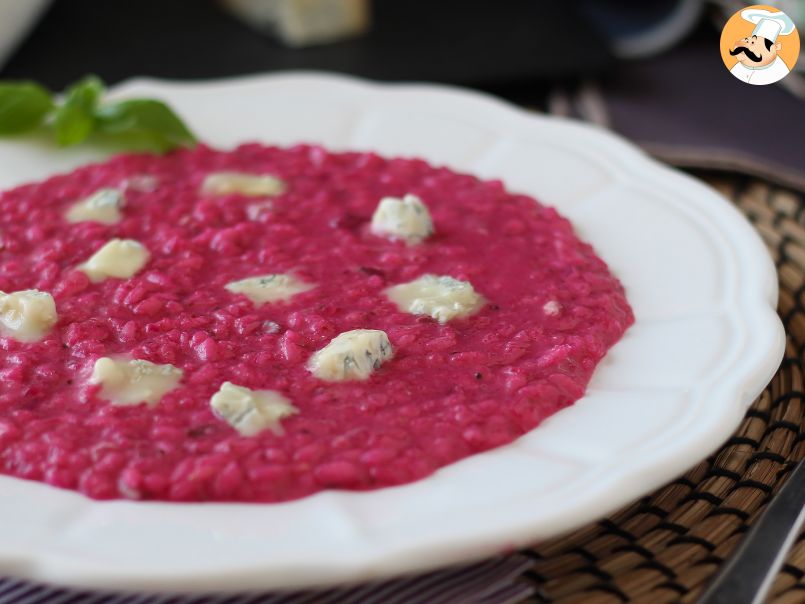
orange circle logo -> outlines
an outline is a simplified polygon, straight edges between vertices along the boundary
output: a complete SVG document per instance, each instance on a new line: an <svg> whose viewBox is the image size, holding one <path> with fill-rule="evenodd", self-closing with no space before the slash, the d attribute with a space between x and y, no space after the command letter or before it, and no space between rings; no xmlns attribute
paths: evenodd
<svg viewBox="0 0 805 604"><path fill-rule="evenodd" d="M743 82L754 85L767 85L781 80L793 69L799 56L800 42L797 30L793 22L785 13L774 7L763 5L754 5L737 12L728 20L723 29L720 42L720 51L723 62L732 75Z"/></svg>

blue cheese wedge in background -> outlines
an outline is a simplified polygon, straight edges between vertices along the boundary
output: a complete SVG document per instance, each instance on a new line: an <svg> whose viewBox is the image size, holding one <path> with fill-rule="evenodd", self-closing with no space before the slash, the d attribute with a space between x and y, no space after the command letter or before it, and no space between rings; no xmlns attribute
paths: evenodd
<svg viewBox="0 0 805 604"><path fill-rule="evenodd" d="M433 233L433 224L429 211L420 198L409 193L402 198L387 197L382 199L372 217L371 226L371 232L376 235L394 240L403 240L409 245L419 244Z"/></svg>
<svg viewBox="0 0 805 604"><path fill-rule="evenodd" d="M220 195L237 194L254 197L278 195L285 191L285 183L280 179L270 175L262 175L225 171L208 174L201 185L201 193L207 195Z"/></svg>
<svg viewBox="0 0 805 604"><path fill-rule="evenodd" d="M224 288L231 292L242 294L249 298L255 305L259 306L263 304L289 300L296 295L314 288L312 284L306 283L289 274L270 274L254 277L228 283Z"/></svg>
<svg viewBox="0 0 805 604"><path fill-rule="evenodd" d="M365 380L386 361L394 355L386 332L379 330L359 329L344 332L332 339L329 344L312 355L308 362L307 368L318 378L329 381L358 380Z"/></svg>
<svg viewBox="0 0 805 604"><path fill-rule="evenodd" d="M143 403L154 405L168 392L177 387L183 375L183 370L169 364L155 364L145 360L133 359L122 357L101 357L95 363L89 383L101 386L100 397L116 405L132 405Z"/></svg>
<svg viewBox="0 0 805 604"><path fill-rule="evenodd" d="M214 414L227 422L243 436L253 436L265 430L270 430L277 434L282 434L281 420L299 411L281 393L271 390L253 390L228 382L224 382L217 393L209 401Z"/></svg>
<svg viewBox="0 0 805 604"><path fill-rule="evenodd" d="M33 342L42 339L58 320L54 299L49 293L36 290L24 290L11 293L0 292L0 333L21 342Z"/></svg>
<svg viewBox="0 0 805 604"><path fill-rule="evenodd" d="M328 43L358 35L367 31L370 23L369 0L223 0L225 6L252 27L275 35L288 46L299 47Z"/></svg>
<svg viewBox="0 0 805 604"><path fill-rule="evenodd" d="M125 197L122 191L112 188L102 188L83 200L79 201L70 207L66 214L67 221L71 223L86 222L96 222L104 224L115 224L122 219L121 209L125 206Z"/></svg>
<svg viewBox="0 0 805 604"><path fill-rule="evenodd" d="M103 246L84 263L77 268L83 272L94 282L99 282L109 278L129 278L138 272L147 262L150 255L147 249L137 241L128 239L112 239Z"/></svg>
<svg viewBox="0 0 805 604"><path fill-rule="evenodd" d="M469 282L456 279L449 276L441 276L426 274L413 281L387 288L384 293L401 311L417 315L426 315L442 323L458 318L467 317L474 314L484 306L485 300L481 295L477 293Z"/></svg>

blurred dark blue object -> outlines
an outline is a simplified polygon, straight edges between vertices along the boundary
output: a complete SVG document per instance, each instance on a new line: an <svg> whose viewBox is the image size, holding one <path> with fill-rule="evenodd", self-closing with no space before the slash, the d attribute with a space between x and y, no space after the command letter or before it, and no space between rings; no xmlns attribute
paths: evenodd
<svg viewBox="0 0 805 604"><path fill-rule="evenodd" d="M619 57L628 58L646 57L663 51L673 46L694 30L701 17L704 6L704 0L653 0L649 2L642 0L584 0L579 3L580 10L605 38L614 54Z"/></svg>

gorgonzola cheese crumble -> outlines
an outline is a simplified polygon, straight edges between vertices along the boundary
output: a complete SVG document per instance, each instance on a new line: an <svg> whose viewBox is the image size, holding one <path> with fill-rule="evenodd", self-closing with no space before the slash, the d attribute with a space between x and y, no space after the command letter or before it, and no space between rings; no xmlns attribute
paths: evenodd
<svg viewBox="0 0 805 604"><path fill-rule="evenodd" d="M54 299L49 293L36 290L24 290L11 293L0 292L0 333L21 342L31 342L40 340L58 320Z"/></svg>
<svg viewBox="0 0 805 604"><path fill-rule="evenodd" d="M407 312L416 315L426 315L442 323L458 318L470 316L482 308L485 303L484 297L477 293L469 282L456 279L449 276L441 276L426 274L413 281L389 287L385 291L386 296L403 312Z"/></svg>
<svg viewBox="0 0 805 604"><path fill-rule="evenodd" d="M382 198L372 217L371 230L373 234L394 240L399 239L404 241L409 245L419 244L433 233L434 229L431 217L427 208L420 198L411 194L407 194L402 199L391 197Z"/></svg>
<svg viewBox="0 0 805 604"><path fill-rule="evenodd" d="M556 316L561 312L562 308L561 304L558 302L553 300L546 302L543 306L543 311L546 315L551 316Z"/></svg>
<svg viewBox="0 0 805 604"><path fill-rule="evenodd" d="M258 306L263 304L281 301L286 301L298 294L309 290L316 286L304 282L289 274L269 274L261 276L253 277L228 283L225 287L230 292L243 294Z"/></svg>
<svg viewBox="0 0 805 604"><path fill-rule="evenodd" d="M225 171L208 174L201 185L201 193L208 195L218 195L237 194L255 197L277 195L285 191L285 183L280 179L270 175L260 175L237 172L229 172Z"/></svg>
<svg viewBox="0 0 805 604"><path fill-rule="evenodd" d="M67 221L71 223L86 222L96 222L104 224L115 224L122 219L121 209L125 206L125 197L122 191L112 188L103 188L71 206L66 215Z"/></svg>
<svg viewBox="0 0 805 604"><path fill-rule="evenodd" d="M362 380L366 379L386 361L394 355L386 332L379 330L359 329L344 332L335 337L323 348L312 355L308 362L308 369L318 378L329 381Z"/></svg>
<svg viewBox="0 0 805 604"><path fill-rule="evenodd" d="M94 282L99 282L109 278L129 278L138 272L147 262L150 256L148 250L137 241L128 239L112 239L91 256L88 261L78 267L83 272Z"/></svg>
<svg viewBox="0 0 805 604"><path fill-rule="evenodd" d="M126 190L130 190L142 193L150 193L156 191L159 187L159 180L156 176L148 174L139 174L128 177L123 184Z"/></svg>
<svg viewBox="0 0 805 604"><path fill-rule="evenodd" d="M169 364L155 364L145 360L129 359L122 357L101 357L95 363L89 383L101 385L100 396L116 405L134 405L142 402L153 406L168 392L177 387L183 375L183 370Z"/></svg>
<svg viewBox="0 0 805 604"><path fill-rule="evenodd" d="M360 34L368 30L370 23L370 5L368 0L317 0L313 2L309 0L278 0L255 2L251 0L228 0L223 5L250 25L271 35L277 36L288 46L296 48L329 43Z"/></svg>
<svg viewBox="0 0 805 604"><path fill-rule="evenodd" d="M269 390L252 390L227 381L222 384L219 390L210 400L210 404L215 414L227 422L243 436L252 436L267 429L277 434L282 434L281 419L299 412L280 392Z"/></svg>

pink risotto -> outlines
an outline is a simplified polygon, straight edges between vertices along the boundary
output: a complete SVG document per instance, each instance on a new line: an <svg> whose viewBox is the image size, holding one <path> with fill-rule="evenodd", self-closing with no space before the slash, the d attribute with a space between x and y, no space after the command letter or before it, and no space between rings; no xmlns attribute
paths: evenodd
<svg viewBox="0 0 805 604"><path fill-rule="evenodd" d="M431 166L419 159L386 159L371 153L331 153L315 145L280 148L249 144L228 153L203 147L164 156L126 155L0 194L0 291L38 290L52 294L59 319L40 340L28 342L0 336L0 473L79 491L90 497L188 501L278 502L329 489L368 490L418 480L457 460L511 442L582 396L595 366L634 320L622 286L588 244L577 239L568 220L524 195L507 192L502 183ZM111 404L90 379L96 360L118 354L182 369L181 381L154 404ZM441 323L430 317L403 312L384 295L385 289L426 274L445 275L469 282L486 302L475 314ZM394 353L365 380L324 381L309 371L308 359L340 333L357 329L383 330ZM211 409L211 398L226 381L251 389L279 391L297 410L281 420L281 429L242 435ZM430 210L435 231L417 246L379 236L369 229L380 198L416 195ZM112 238L137 240L150 252L147 262L134 276L93 281L78 267ZM314 286L285 301L262 304L224 288L230 282L268 273L289 273ZM285 191L264 198L235 193L208 195L200 190L205 177L218 171L271 175L285 182ZM106 187L124 191L126 202L118 223L68 222L64 216L75 203Z"/></svg>

